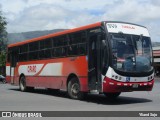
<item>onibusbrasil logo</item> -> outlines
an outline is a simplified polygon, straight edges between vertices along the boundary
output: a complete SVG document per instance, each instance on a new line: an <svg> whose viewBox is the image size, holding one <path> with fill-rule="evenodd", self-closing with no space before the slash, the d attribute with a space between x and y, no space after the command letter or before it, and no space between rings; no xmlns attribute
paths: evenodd
<svg viewBox="0 0 160 120"><path fill-rule="evenodd" d="M6 117L4 118L15 117L22 117L20 118L25 117L42 117L42 114L38 112L2 112L2 116L3 118Z"/></svg>

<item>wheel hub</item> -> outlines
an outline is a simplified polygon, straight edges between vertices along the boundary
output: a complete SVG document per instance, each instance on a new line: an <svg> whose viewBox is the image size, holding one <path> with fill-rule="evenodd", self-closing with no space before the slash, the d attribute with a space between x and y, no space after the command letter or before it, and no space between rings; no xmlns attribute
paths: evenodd
<svg viewBox="0 0 160 120"><path fill-rule="evenodd" d="M77 94L79 91L79 85L76 83L72 85L71 90L73 94Z"/></svg>

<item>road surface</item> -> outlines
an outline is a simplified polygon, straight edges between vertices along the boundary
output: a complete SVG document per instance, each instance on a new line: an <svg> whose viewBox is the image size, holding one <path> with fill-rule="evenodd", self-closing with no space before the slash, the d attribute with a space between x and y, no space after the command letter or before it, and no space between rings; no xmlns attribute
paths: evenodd
<svg viewBox="0 0 160 120"><path fill-rule="evenodd" d="M31 92L23 92L19 91L18 86L13 86L8 84L4 84L0 83L0 111L160 111L160 78L156 78L153 90L150 92L132 92L122 93L119 97L119 98L115 100L111 100L107 99L104 95L90 94L83 100L75 100L71 99L67 96L66 92L62 91L56 94L52 93L50 93L47 91L43 89L36 89L35 91ZM109 118L100 118L105 120ZM114 118L114 119L118 120L120 118ZM81 120L86 119L84 118L80 118ZM143 118L137 118L141 120ZM94 118L92 120L96 119L98 118ZM144 120L148 119L150 118L144 118L146 119ZM69 120L69 118L65 118L67 119ZM60 118L55 118L58 119ZM92 118L87 118L90 119Z"/></svg>

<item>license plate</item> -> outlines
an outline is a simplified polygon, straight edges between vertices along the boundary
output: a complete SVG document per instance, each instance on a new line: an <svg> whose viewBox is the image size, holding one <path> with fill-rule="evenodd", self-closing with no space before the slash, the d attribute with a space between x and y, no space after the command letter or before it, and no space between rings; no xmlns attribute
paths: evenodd
<svg viewBox="0 0 160 120"><path fill-rule="evenodd" d="M132 88L133 87L134 88L138 88L138 84L133 84Z"/></svg>

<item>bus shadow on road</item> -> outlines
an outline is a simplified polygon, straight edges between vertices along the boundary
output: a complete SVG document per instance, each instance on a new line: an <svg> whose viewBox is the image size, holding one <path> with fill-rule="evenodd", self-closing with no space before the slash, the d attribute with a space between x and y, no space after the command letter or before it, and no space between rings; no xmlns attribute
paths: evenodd
<svg viewBox="0 0 160 120"><path fill-rule="evenodd" d="M86 94L83 100L78 100L80 101L89 103L93 103L107 105L121 105L130 104L143 103L152 102L152 100L145 98L132 97L122 96L117 97L119 98L114 99L110 99L106 97L102 94L98 95L100 94ZM25 93L38 94L51 96L56 97L70 99L66 92L64 91L53 92L45 90L46 89L36 89L32 91L24 92ZM20 91L19 89L10 89L9 90L17 91L21 92Z"/></svg>
<svg viewBox="0 0 160 120"><path fill-rule="evenodd" d="M152 102L152 100L144 98L139 98L135 97L137 98L134 97L120 96L118 98L114 99L110 99L103 95L96 95L90 94L88 95L87 95L84 101L94 103L108 105L119 105L132 104L141 103Z"/></svg>

